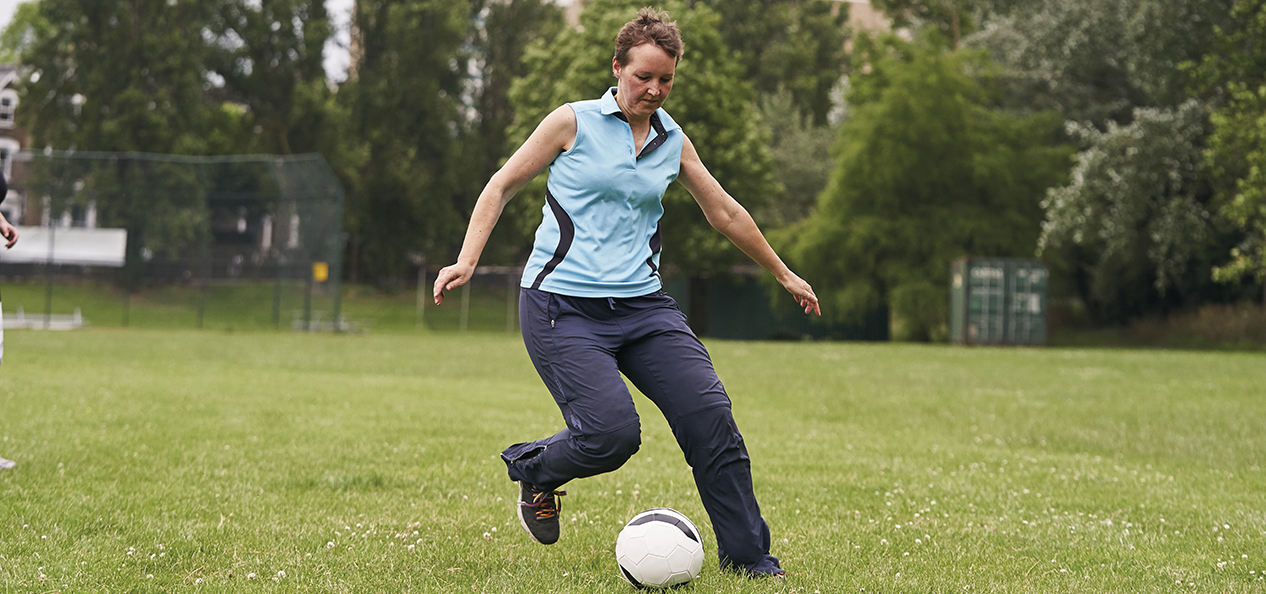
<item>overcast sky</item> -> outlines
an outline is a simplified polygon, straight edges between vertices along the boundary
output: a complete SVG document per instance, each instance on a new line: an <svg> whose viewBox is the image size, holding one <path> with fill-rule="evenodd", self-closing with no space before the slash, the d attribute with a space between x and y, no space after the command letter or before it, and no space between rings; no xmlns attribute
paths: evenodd
<svg viewBox="0 0 1266 594"><path fill-rule="evenodd" d="M348 24L350 13L354 0L326 0L326 5L336 30L336 35L326 47L325 66L327 74L331 80L340 81L346 79L347 68L349 60L347 48L349 43ZM0 0L0 29L7 26L18 4L29 0Z"/></svg>

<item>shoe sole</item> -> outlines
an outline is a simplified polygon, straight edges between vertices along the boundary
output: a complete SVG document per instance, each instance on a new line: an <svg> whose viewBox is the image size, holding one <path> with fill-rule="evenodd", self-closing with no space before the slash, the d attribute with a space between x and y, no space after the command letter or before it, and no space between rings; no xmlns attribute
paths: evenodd
<svg viewBox="0 0 1266 594"><path fill-rule="evenodd" d="M539 544L545 544L538 540L529 528L524 515L524 507L521 502L516 498L517 515L521 526L533 541ZM519 485L520 493L522 492L522 481L515 483Z"/></svg>

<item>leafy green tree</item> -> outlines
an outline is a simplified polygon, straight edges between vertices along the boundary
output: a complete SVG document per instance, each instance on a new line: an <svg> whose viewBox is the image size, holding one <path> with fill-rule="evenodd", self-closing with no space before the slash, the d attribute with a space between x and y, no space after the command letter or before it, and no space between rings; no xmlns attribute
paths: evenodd
<svg viewBox="0 0 1266 594"><path fill-rule="evenodd" d="M678 68L672 93L665 107L689 136L709 170L734 197L755 213L781 193L774 179L772 159L759 128L751 87L742 77L742 71L718 33L719 17L706 6L698 5L691 9L674 0L659 5L670 13L681 28L686 50ZM555 40L534 42L525 55L528 75L516 81L510 93L518 115L511 137L517 147L548 113L563 103L599 97L613 83L611 64L617 31L645 4L637 0L595 0L581 15L581 29L565 30ZM664 264L687 276L725 271L744 256L709 225L690 194L677 183L670 187L664 198L665 213L662 224ZM544 185L541 179L521 192L519 199L511 202L499 226L525 237L539 224Z"/></svg>
<svg viewBox="0 0 1266 594"><path fill-rule="evenodd" d="M795 268L814 283L825 313L840 321L858 321L868 312L887 305L909 339L926 340L942 336L947 315L949 262L961 256L1032 256L1042 219L1039 203L1046 188L1062 181L1072 149L1053 142L1056 120L1052 114L1021 118L990 109L986 84L967 73L988 73L992 68L983 54L972 52L949 53L940 35L931 34L911 44L890 35L860 46L855 59L869 66L853 76L848 98L852 117L842 125L836 168L813 216L779 234L778 242L787 246Z"/></svg>
<svg viewBox="0 0 1266 594"><path fill-rule="evenodd" d="M217 108L206 92L208 43L201 33L209 21L212 3L205 0L140 0L124 3L95 0L46 0L23 7L4 35L5 44L12 44L27 75L18 86L23 98L17 120L30 135L32 146L63 149L191 154L233 151L238 135L228 131L241 129L241 112ZM96 199L101 224L128 229L128 268L122 273L125 285L135 286L143 248L162 253L178 253L202 242L205 221L184 209L202 202L201 193L185 191L160 192L144 195L128 189L136 186L138 171L119 160L116 167L100 167L59 181L72 186L90 177L99 192L91 198L78 191L49 191L55 209ZM179 172L158 164L146 172L152 185L189 183ZM58 172L52 169L34 172L33 184Z"/></svg>
<svg viewBox="0 0 1266 594"><path fill-rule="evenodd" d="M974 29L971 15L992 7L993 2L986 0L874 0L873 4L891 18L895 26L921 30L927 28L937 31L951 49L957 50L964 35Z"/></svg>
<svg viewBox="0 0 1266 594"><path fill-rule="evenodd" d="M1234 25L1219 31L1216 51L1209 52L1193 72L1201 81L1203 90L1214 99L1216 107L1212 114L1213 132L1209 140L1206 160L1220 203L1220 212L1244 231L1245 237L1231 252L1231 261L1216 269L1216 277L1224 283L1254 278L1259 282L1266 281L1266 120L1261 115L1266 112L1266 0L1241 0L1234 8Z"/></svg>
<svg viewBox="0 0 1266 594"><path fill-rule="evenodd" d="M332 30L323 0L221 0L212 16L208 30L217 37L207 56L207 67L224 81L215 93L225 100L246 106L244 117L253 135L245 149L254 152L288 154L323 151L335 143L320 137L329 128L325 112L332 107L332 93L327 85L323 62L323 50Z"/></svg>
<svg viewBox="0 0 1266 594"><path fill-rule="evenodd" d="M720 16L719 28L724 41L734 52L744 70L744 76L761 95L772 94L783 88L791 93L795 108L810 117L813 125L825 125L832 106L831 92L844 73L848 62L845 53L847 5L825 0L759 0L740 2L729 0L698 0L694 4L707 5Z"/></svg>
<svg viewBox="0 0 1266 594"><path fill-rule="evenodd" d="M478 0L473 8L476 16L472 33L475 60L480 74L475 98L476 116L468 142L479 167L467 178L470 193L477 196L486 182L516 147L509 143L509 132L515 120L516 114L510 98L510 88L513 80L528 73L523 54L532 42L556 38L565 25L562 12L555 4L546 0ZM480 261L488 263L512 263L522 255L527 238L520 234L498 232L490 240Z"/></svg>
<svg viewBox="0 0 1266 594"><path fill-rule="evenodd" d="M839 135L838 127L829 125L817 126L796 107L791 93L784 89L772 94L762 96L759 102L762 126L769 139L776 178L786 191L783 198L770 203L752 215L771 229L781 228L799 221L810 215L816 206L818 196L826 186L836 162L830 149Z"/></svg>
<svg viewBox="0 0 1266 594"><path fill-rule="evenodd" d="M361 50L355 78L345 83L339 94L349 109L351 136L364 147L364 164L348 197L347 224L351 236L353 267L372 278L383 278L403 272L408 265L407 253L418 250L440 260L460 243L464 218L475 201L464 178L475 172L468 154L465 93L469 52L466 47L472 8L467 0L359 0L353 14Z"/></svg>
<svg viewBox="0 0 1266 594"><path fill-rule="evenodd" d="M1077 289L1093 317L1101 322L1124 322L1134 317L1188 304L1209 293L1210 270L1219 248L1225 249L1227 230L1211 208L1212 193L1203 166L1203 142L1209 132L1205 115L1198 102L1190 101L1174 109L1138 108L1129 126L1111 123L1104 133L1091 126L1072 126L1072 132L1091 147L1080 154L1069 185L1050 190L1043 205L1047 213L1040 245L1045 255L1058 257L1073 268Z"/></svg>
<svg viewBox="0 0 1266 594"><path fill-rule="evenodd" d="M17 5L9 23L0 34L0 63L17 63L21 61L23 53L38 39L49 35L48 29L52 26L41 13L38 3L32 2L26 2Z"/></svg>
<svg viewBox="0 0 1266 594"><path fill-rule="evenodd" d="M202 31L208 21L209 1L138 0L126 3L97 0L43 0L35 4L37 13L16 23L20 28L10 33L21 45L21 61L31 72L21 87L23 95L20 121L31 136L32 145L85 150L202 153L221 148L209 145L207 133L220 114L210 108L205 91L207 46L201 35L189 33Z"/></svg>

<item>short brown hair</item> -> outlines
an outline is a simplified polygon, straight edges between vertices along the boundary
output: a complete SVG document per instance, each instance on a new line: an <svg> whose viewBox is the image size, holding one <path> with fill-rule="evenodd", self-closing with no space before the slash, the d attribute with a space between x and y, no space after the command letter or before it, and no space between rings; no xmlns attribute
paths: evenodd
<svg viewBox="0 0 1266 594"><path fill-rule="evenodd" d="M653 43L679 62L684 51L684 46L678 26L670 17L667 12L659 11L651 7L645 7L637 12L637 17L623 26L616 38L615 59L622 67L628 63L628 52L633 48L646 43Z"/></svg>

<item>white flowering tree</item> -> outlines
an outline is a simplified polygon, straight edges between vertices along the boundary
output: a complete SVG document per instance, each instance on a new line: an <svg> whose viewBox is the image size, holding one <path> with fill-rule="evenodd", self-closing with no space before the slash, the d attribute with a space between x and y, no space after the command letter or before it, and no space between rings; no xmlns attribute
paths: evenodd
<svg viewBox="0 0 1266 594"><path fill-rule="evenodd" d="M979 21L978 29L964 37L964 46L986 49L1005 70L999 81L1006 90L1002 98L1008 108L1023 110L1056 110L1069 120L1092 123L1103 130L1109 120L1128 124L1136 107L1173 107L1185 101L1192 76L1179 65L1200 58L1215 46L1215 28L1229 24L1232 0L1037 0L1018 2L977 0L972 8Z"/></svg>
<svg viewBox="0 0 1266 594"><path fill-rule="evenodd" d="M1070 266L1077 290L1095 318L1104 322L1119 322L1140 315L1216 296L1219 288L1213 285L1210 272L1217 256L1233 238L1228 226L1216 213L1204 166L1203 145L1209 126L1200 104L1191 100L1174 109L1141 108L1134 111L1131 125L1110 124L1103 133L1088 125L1070 125L1070 132L1090 147L1079 155L1070 184L1050 190L1043 204L1046 214L1038 249L1044 257L1055 258Z"/></svg>

